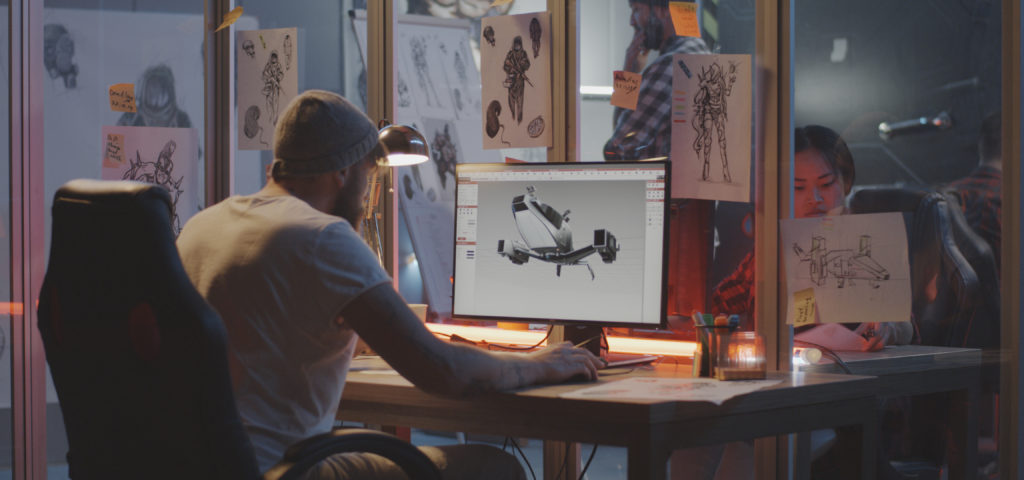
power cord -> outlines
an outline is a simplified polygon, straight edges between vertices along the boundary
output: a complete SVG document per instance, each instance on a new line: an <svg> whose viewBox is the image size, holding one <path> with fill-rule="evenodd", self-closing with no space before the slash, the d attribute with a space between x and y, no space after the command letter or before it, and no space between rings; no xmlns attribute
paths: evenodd
<svg viewBox="0 0 1024 480"><path fill-rule="evenodd" d="M534 470L531 465L525 454L519 446L517 442L514 437L507 437L507 439L511 441L511 443L515 450L518 453L525 463L530 473L533 480L536 480L536 476Z"/></svg>
<svg viewBox="0 0 1024 480"><path fill-rule="evenodd" d="M805 346L819 349L825 356L833 360L845 374L853 374L849 367L836 352L829 348L815 343L794 339L794 344L799 344Z"/></svg>
<svg viewBox="0 0 1024 480"><path fill-rule="evenodd" d="M583 480L584 477L596 453L598 445L594 443L591 453L588 458L583 468L580 473L578 480Z"/></svg>

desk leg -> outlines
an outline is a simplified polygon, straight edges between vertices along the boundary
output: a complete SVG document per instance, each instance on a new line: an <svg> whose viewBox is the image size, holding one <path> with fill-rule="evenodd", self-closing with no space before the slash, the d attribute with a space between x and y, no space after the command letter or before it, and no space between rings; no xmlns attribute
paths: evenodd
<svg viewBox="0 0 1024 480"><path fill-rule="evenodd" d="M839 465L848 466L840 470L840 477L844 480L875 480L878 472L877 458L878 454L879 422L874 398L865 399L865 406L859 411L864 412L864 416L860 418L861 423L836 428L837 438L836 443L830 450L835 452L838 457Z"/></svg>
<svg viewBox="0 0 1024 480"><path fill-rule="evenodd" d="M976 477L978 464L977 456L978 438L978 419L979 385L973 384L967 388L950 393L951 412L949 426L953 443L948 447L949 479L972 479Z"/></svg>
<svg viewBox="0 0 1024 480"><path fill-rule="evenodd" d="M578 443L572 442L551 441L545 440L543 443L543 470L545 479L571 478L574 479L579 477L581 467L580 454L580 447ZM568 474L565 473L568 468Z"/></svg>
<svg viewBox="0 0 1024 480"><path fill-rule="evenodd" d="M793 463L795 480L809 480L811 477L811 432L800 432L792 436L796 438L794 442L795 451L793 453L794 459ZM787 437L783 436L779 439L786 439Z"/></svg>
<svg viewBox="0 0 1024 480"><path fill-rule="evenodd" d="M628 480L666 480L668 457L668 452L663 451L653 448L649 442L644 444L635 444L629 445L627 457L628 463Z"/></svg>

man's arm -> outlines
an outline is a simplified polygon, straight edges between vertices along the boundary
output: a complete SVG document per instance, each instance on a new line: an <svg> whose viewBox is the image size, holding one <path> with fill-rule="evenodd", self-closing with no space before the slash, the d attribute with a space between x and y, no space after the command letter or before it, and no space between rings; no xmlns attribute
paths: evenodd
<svg viewBox="0 0 1024 480"><path fill-rule="evenodd" d="M342 312L342 320L357 332L361 338L403 376L425 391L446 395L464 396L490 391L506 390L534 384L562 382L579 373L595 380L600 360L588 351L566 344L553 346L529 355L491 352L470 346L443 342L430 333L390 285L382 284L367 291L352 301Z"/></svg>

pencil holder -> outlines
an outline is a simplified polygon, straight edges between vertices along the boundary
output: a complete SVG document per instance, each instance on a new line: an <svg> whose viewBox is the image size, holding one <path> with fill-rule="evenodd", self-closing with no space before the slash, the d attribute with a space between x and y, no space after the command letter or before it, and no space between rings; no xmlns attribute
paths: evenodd
<svg viewBox="0 0 1024 480"><path fill-rule="evenodd" d="M764 343L763 338L754 332L723 332L714 338L712 373L716 379L723 380L765 379L766 375L766 367Z"/></svg>

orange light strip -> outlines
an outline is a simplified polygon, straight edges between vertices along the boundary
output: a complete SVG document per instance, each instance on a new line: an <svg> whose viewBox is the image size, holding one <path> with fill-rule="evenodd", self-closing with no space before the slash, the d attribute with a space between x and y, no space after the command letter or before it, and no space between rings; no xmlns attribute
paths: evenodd
<svg viewBox="0 0 1024 480"><path fill-rule="evenodd" d="M485 340L490 343L525 345L535 345L546 335L544 331L507 330L489 327L427 323L428 329L436 334L452 335L454 334L475 342L479 342ZM615 336L608 336L609 350L614 352L680 356L692 357L696 347L696 342L649 339ZM541 345L547 345L545 340Z"/></svg>
<svg viewBox="0 0 1024 480"><path fill-rule="evenodd" d="M0 315L24 315L24 308L23 303L19 302L0 302Z"/></svg>

